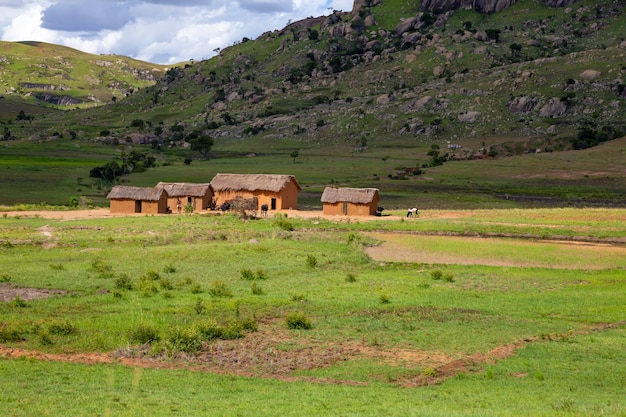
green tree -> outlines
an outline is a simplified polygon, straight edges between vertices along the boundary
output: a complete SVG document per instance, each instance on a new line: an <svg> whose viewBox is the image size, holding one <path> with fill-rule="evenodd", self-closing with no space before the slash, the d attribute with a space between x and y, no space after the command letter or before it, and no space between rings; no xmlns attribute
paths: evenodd
<svg viewBox="0 0 626 417"><path fill-rule="evenodd" d="M202 134L197 137L190 140L191 150L200 153L201 156L206 159L209 159L211 149L214 144L213 138L206 134Z"/></svg>
<svg viewBox="0 0 626 417"><path fill-rule="evenodd" d="M293 162L295 165L296 161L296 160L299 156L299 151L296 150L296 151L291 152L290 156L293 158Z"/></svg>

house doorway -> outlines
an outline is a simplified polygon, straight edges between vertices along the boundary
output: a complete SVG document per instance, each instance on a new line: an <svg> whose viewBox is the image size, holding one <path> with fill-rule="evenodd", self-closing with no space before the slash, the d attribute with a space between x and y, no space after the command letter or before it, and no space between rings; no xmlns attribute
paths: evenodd
<svg viewBox="0 0 626 417"><path fill-rule="evenodd" d="M343 215L347 215L348 213L348 204L347 202L343 202L342 207L342 213Z"/></svg>
<svg viewBox="0 0 626 417"><path fill-rule="evenodd" d="M140 200L136 200L135 203L135 208L134 212L137 213L141 213L142 211L142 201Z"/></svg>
<svg viewBox="0 0 626 417"><path fill-rule="evenodd" d="M276 198L272 198L271 201L271 210L276 210L277 202Z"/></svg>

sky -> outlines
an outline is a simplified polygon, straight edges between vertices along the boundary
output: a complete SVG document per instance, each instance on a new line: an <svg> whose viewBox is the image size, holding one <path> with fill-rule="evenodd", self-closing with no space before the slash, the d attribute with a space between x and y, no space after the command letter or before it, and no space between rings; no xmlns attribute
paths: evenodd
<svg viewBox="0 0 626 417"><path fill-rule="evenodd" d="M351 12L354 0L111 0L0 0L0 41L37 41L63 45L94 54L118 54L153 63L168 65L190 60L200 60L212 57L221 49L230 46L244 38L254 39L265 32L283 28L289 23L309 17L316 17L329 14L334 10Z"/></svg>

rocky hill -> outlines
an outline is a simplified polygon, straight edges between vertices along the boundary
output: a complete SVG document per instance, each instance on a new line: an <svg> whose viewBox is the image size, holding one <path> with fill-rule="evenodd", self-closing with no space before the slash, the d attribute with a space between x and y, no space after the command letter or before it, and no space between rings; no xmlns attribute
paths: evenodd
<svg viewBox="0 0 626 417"><path fill-rule="evenodd" d="M291 23L282 30L268 32L253 40L245 38L208 60L170 69L154 84L114 104L65 116L64 123L88 137L98 126L107 125L108 140L123 137L139 141L184 141L187 135L201 131L215 138L259 138L320 144L349 143L362 150L373 144L421 141L445 141L453 145L466 139L485 140L479 156L587 147L625 134L626 20L624 16L624 2L591 0L428 0L405 2L386 0L355 0L353 10ZM476 150L453 146L453 158L476 158ZM41 95L48 91L35 80L22 88L37 87ZM106 60L101 72L109 72L114 65Z"/></svg>
<svg viewBox="0 0 626 417"><path fill-rule="evenodd" d="M123 98L137 90L154 84L166 71L166 67L143 62L120 56L110 55L92 55L66 47L39 42L0 42L0 93L3 97L14 96L27 99L34 103L40 102L63 107L89 105L96 105Z"/></svg>

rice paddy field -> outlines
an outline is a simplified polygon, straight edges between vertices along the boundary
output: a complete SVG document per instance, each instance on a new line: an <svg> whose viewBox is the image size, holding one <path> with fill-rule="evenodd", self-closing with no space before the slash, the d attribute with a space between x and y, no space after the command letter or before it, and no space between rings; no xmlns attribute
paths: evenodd
<svg viewBox="0 0 626 417"><path fill-rule="evenodd" d="M405 218L399 209L379 218L329 218L313 213L275 213L264 219L242 219L234 215L89 216L51 215L46 212L4 212L0 217L0 415L13 416L234 416L306 416L625 416L626 375L626 226L626 209L566 209L421 210L419 218Z"/></svg>

